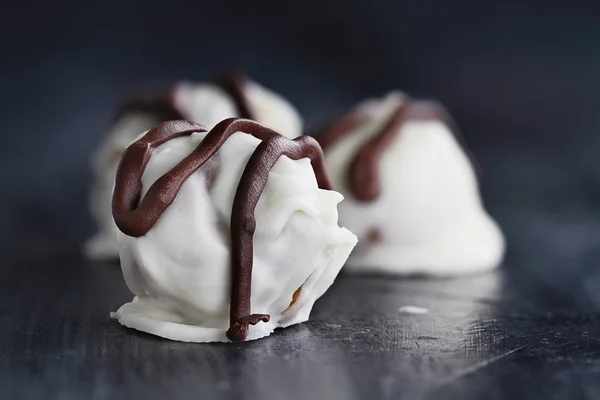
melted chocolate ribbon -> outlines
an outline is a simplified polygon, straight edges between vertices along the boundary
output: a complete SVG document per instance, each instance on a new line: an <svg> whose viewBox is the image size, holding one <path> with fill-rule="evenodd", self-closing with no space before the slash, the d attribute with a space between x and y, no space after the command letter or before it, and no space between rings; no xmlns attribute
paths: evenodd
<svg viewBox="0 0 600 400"><path fill-rule="evenodd" d="M371 202L377 200L381 193L380 166L380 160L383 154L400 132L405 123L415 120L428 121L440 121L448 126L469 158L476 171L480 171L478 164L473 156L466 146L463 139L458 130L454 121L446 110L440 103L433 101L413 101L408 98L398 106L383 128L363 144L351 162L348 174L348 179L350 191L357 200L364 202ZM325 151L335 143L343 138L369 119L369 116L362 107L358 107L342 117L336 122L329 125L321 132L315 136Z"/></svg>
<svg viewBox="0 0 600 400"><path fill-rule="evenodd" d="M189 117L176 107L173 95L175 95L172 90L163 95L140 98L126 103L116 112L115 121L129 113L136 112L152 115L159 121L180 120L190 119ZM246 87L249 79L241 72L228 72L213 79L211 82L221 88L231 99L234 103L239 117L247 119L256 119L256 117L246 93Z"/></svg>
<svg viewBox="0 0 600 400"><path fill-rule="evenodd" d="M236 106L238 117L248 119L256 120L256 117L246 93L246 88L248 81L247 77L243 74L239 72L229 72L214 79L213 82L228 94L232 99Z"/></svg>

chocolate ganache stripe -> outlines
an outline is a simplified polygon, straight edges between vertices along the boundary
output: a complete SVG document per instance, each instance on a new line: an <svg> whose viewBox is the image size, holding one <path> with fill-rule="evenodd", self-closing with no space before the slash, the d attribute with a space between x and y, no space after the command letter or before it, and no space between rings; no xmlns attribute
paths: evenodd
<svg viewBox="0 0 600 400"><path fill-rule="evenodd" d="M239 72L231 72L222 75L214 79L214 82L232 98L236 106L239 118L242 118L255 120L256 117L246 93L246 88L248 80L246 76Z"/></svg>
<svg viewBox="0 0 600 400"><path fill-rule="evenodd" d="M467 155L477 172L478 170L477 163L467 148L450 115L440 103L432 101L407 101L398 106L387 123L378 134L363 144L352 163L349 172L349 185L352 193L359 200L365 202L375 201L381 193L380 170L380 160L383 154L400 132L403 125L410 121L440 121L447 125Z"/></svg>
<svg viewBox="0 0 600 400"><path fill-rule="evenodd" d="M282 136L278 135L260 143L249 160L242 176L234 199L231 223L232 235L232 252L233 260L231 304L230 315L231 326L227 333L227 337L233 341L246 339L248 332L248 323L253 323L259 315L250 315L251 286L253 254L253 237L256 225L254 211L267 181L269 172L278 159L284 155L294 160L309 158L319 187L323 189L331 190L331 184L326 173L322 151L319 145L313 138L305 136L290 140Z"/></svg>
<svg viewBox="0 0 600 400"><path fill-rule="evenodd" d="M189 156L155 182L149 189L145 196L141 200L142 182L141 178L153 152L161 145L174 138L189 135L195 132L206 132L205 128L201 125L185 121L167 121L156 126L140 139L129 146L124 152L118 167L116 177L112 203L112 209L113 217L117 226L124 234L134 237L144 236L154 225L165 210L172 204L185 180L216 152L206 154L205 159L194 160Z"/></svg>
<svg viewBox="0 0 600 400"><path fill-rule="evenodd" d="M373 138L367 141L361 148L352 162L349 171L349 186L352 193L358 200L365 202L374 201L379 197L380 192L379 161L384 151L391 143L402 126L408 120L408 106L403 102L396 110L381 131Z"/></svg>
<svg viewBox="0 0 600 400"><path fill-rule="evenodd" d="M118 168L113 199L113 215L117 226L124 234L135 237L143 236L153 227L163 213L173 202L186 180L215 154L228 138L237 132L245 132L263 140L254 152L245 168L235 195L231 219L232 267L232 281L230 315L230 327L226 334L231 341L246 340L248 332L248 324L255 324L260 321L268 322L270 317L265 314L251 314L251 285L253 254L252 244L255 227L254 210L266 184L270 169L282 154L294 159L309 157L312 161L312 165L319 187L330 190L331 185L325 171L322 152L317 142L306 136L293 141L283 137L276 132L257 123L246 119L230 118L216 125L205 137L192 153L154 183L140 202L142 186L141 178L153 151L168 140L193 133L206 131L202 126L184 121L171 121L160 124L151 130L142 138L128 147L123 156Z"/></svg>
<svg viewBox="0 0 600 400"><path fill-rule="evenodd" d="M358 106L340 118L326 125L318 134L312 135L319 143L321 147L324 151L330 147L330 146L344 137L356 128L368 120L369 117L368 106Z"/></svg>
<svg viewBox="0 0 600 400"><path fill-rule="evenodd" d="M371 139L364 143L351 163L349 171L349 183L352 194L360 201L366 202L375 201L379 196L381 191L379 175L379 162L383 154L406 122L415 120L426 121L440 121L447 125L467 155L477 174L481 174L479 165L467 146L455 122L445 108L439 102L431 101L416 101L406 98L394 112L384 127ZM319 134L315 136L324 150L347 135L353 132L355 128L370 119L366 107L359 106L327 127Z"/></svg>

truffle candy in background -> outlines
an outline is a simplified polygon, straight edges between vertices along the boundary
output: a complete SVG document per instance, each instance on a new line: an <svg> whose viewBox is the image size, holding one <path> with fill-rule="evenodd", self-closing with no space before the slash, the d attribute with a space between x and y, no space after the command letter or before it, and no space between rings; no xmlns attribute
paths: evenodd
<svg viewBox="0 0 600 400"><path fill-rule="evenodd" d="M118 245L124 278L135 299L112 314L122 325L174 340L200 342L252 340L269 335L275 329L306 321L316 300L330 287L358 240L349 230L338 226L337 205L344 197L330 188L321 150L315 139L305 136L291 140L253 121L232 118L222 121L207 133L202 126L184 121L165 122L152 129L125 150L117 174L113 203L114 218L118 228Z"/></svg>
<svg viewBox="0 0 600 400"><path fill-rule="evenodd" d="M239 74L229 74L215 80L215 83L203 83L181 82L175 85L171 94L171 100L174 107L181 112L183 119L198 122L209 128L229 117L238 117L252 119L279 132L290 139L302 135L303 125L301 116L294 106L283 97L248 79Z"/></svg>
<svg viewBox="0 0 600 400"><path fill-rule="evenodd" d="M339 207L340 221L358 236L359 242L346 267L350 271L384 272L404 275L419 274L447 276L473 273L492 269L500 265L504 252L504 239L500 228L484 209L473 164L457 133L453 128L453 122L443 107L436 102L412 100L402 93L393 92L382 98L364 102L316 135L324 149L326 163L334 187L346 197Z"/></svg>
<svg viewBox="0 0 600 400"><path fill-rule="evenodd" d="M115 175L120 157L124 149L141 133L164 121L184 119L197 122L209 128L228 117L239 117L252 119L272 128L291 138L300 136L302 131L302 121L298 112L287 100L238 73L223 74L212 82L204 83L179 82L169 92L159 97L148 99L142 98L128 103L119 111L115 122L104 143L93 158L93 167L95 180L90 197L90 211L100 230L86 243L85 252L91 258L95 259L118 258L115 238L116 231L111 214L111 201Z"/></svg>

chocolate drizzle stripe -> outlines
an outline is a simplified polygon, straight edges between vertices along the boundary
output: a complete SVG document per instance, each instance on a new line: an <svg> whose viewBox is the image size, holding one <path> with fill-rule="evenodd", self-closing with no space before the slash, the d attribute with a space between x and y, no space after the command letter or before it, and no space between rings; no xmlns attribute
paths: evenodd
<svg viewBox="0 0 600 400"><path fill-rule="evenodd" d="M152 228L162 214L172 203L186 179L195 171L193 167L199 168L206 160L199 160L199 163L191 163L190 155L170 171L155 182L150 188L142 200L141 198L142 184L142 176L153 152L161 145L174 138L191 134L195 132L206 132L205 128L199 124L183 121L171 121L159 124L140 139L128 147L123 154L117 170L112 205L113 217L118 228L126 235L136 237L143 236Z"/></svg>
<svg viewBox="0 0 600 400"><path fill-rule="evenodd" d="M379 196L381 191L380 172L380 160L383 154L400 132L405 123L416 120L425 121L439 121L447 125L463 150L467 155L477 174L480 174L480 169L476 160L467 147L463 138L458 129L456 124L447 111L440 103L433 101L413 101L406 98L397 108L382 129L372 138L364 143L350 164L348 179L351 192L356 199L363 202L375 201ZM367 113L361 114L359 107L329 126L320 134L316 136L325 150L336 142L352 132L359 125L369 119Z"/></svg>
<svg viewBox="0 0 600 400"><path fill-rule="evenodd" d="M172 120L184 120L189 119L187 115L175 106L173 87L165 95L159 96L144 97L127 102L123 104L116 114L114 119L115 121L130 113L137 112L151 115L160 122ZM256 116L254 112L250 101L247 95L247 89L248 79L242 72L230 72L222 75L214 79L213 83L226 93L234 102L238 117L242 118L255 120Z"/></svg>
<svg viewBox="0 0 600 400"><path fill-rule="evenodd" d="M381 186L379 171L379 161L384 151L391 143L402 126L407 120L409 107L403 104L396 109L390 119L378 135L366 142L357 154L351 164L349 172L349 183L350 189L354 196L360 201L367 202L376 200L380 196Z"/></svg>
<svg viewBox="0 0 600 400"><path fill-rule="evenodd" d="M359 106L340 118L340 119L327 124L322 130L320 134L312 135L319 143L321 147L324 151L330 147L333 144L342 138L369 119L369 113L365 107L361 107Z"/></svg>
<svg viewBox="0 0 600 400"><path fill-rule="evenodd" d="M248 80L244 74L237 72L230 72L215 79L214 82L216 84L230 96L235 104L238 114L240 118L256 120L256 117L246 93Z"/></svg>
<svg viewBox="0 0 600 400"><path fill-rule="evenodd" d="M279 136L261 142L249 160L242 176L234 199L231 223L232 229L232 252L233 260L231 304L237 306L230 309L230 319L232 326L226 335L232 340L243 340L247 335L247 326L234 326L236 321L240 321L250 314L251 287L253 252L253 237L256 226L254 211L267 181L268 173L280 157L284 155L294 160L305 158L310 158L319 188L330 190L331 185L326 174L321 148L315 140L307 136L302 137L292 140Z"/></svg>
<svg viewBox="0 0 600 400"><path fill-rule="evenodd" d="M269 321L269 314L251 314L251 288L253 256L252 244L255 227L254 210L265 186L271 168L283 154L293 159L309 158L320 189L330 189L331 185L325 170L322 151L317 142L309 137L301 137L291 141L276 132L248 119L230 118L216 125L190 155L156 181L140 201L142 186L141 178L153 151L159 146L174 138L205 130L202 126L184 121L171 121L160 124L151 130L142 138L127 148L118 168L113 199L113 215L117 226L124 234L135 237L143 236L152 228L166 209L172 204L185 181L212 157L225 142L236 132L245 132L262 140L248 161L235 194L231 220L232 270L230 325L227 336L231 341L246 340L248 333L248 325Z"/></svg>

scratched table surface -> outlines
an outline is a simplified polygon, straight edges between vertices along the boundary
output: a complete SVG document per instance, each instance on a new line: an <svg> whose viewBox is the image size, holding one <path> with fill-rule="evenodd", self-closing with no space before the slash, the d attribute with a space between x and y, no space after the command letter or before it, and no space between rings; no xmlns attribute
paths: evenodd
<svg viewBox="0 0 600 400"><path fill-rule="evenodd" d="M310 322L275 332L271 337L253 342L230 344L189 344L169 341L124 328L107 315L131 298L117 264L88 262L76 251L43 251L9 257L0 271L0 385L4 398L117 399L123 398L328 399L515 399L596 398L600 392L600 294L599 247L592 245L566 245L564 238L587 234L596 227L572 215L568 223L556 218L510 214L501 216L512 247L504 267L493 273L457 279L402 279L342 274L328 293L317 303ZM405 314L398 309L409 305L427 308L428 314ZM564 257L555 257L557 248Z"/></svg>
<svg viewBox="0 0 600 400"><path fill-rule="evenodd" d="M509 158L501 148L486 152L480 147L477 154L484 171L482 189L487 206L507 234L508 252L503 267L492 273L456 279L398 278L342 274L325 296L316 303L310 322L282 330L259 341L233 344L188 344L169 341L121 327L108 314L131 299L117 264L89 262L79 252L81 241L94 230L85 209L85 191L72 198L55 193L53 197L19 200L0 219L9 235L4 238L0 279L0 398L17 399L286 399L591 399L600 397L600 221L596 216L600 199L597 153L600 143L591 139L576 145L562 147L559 151L512 151ZM425 307L429 313L417 315L399 312L403 306ZM53 234L56 242L38 240ZM67 190L65 182L54 191ZM42 191L45 186L26 186Z"/></svg>

